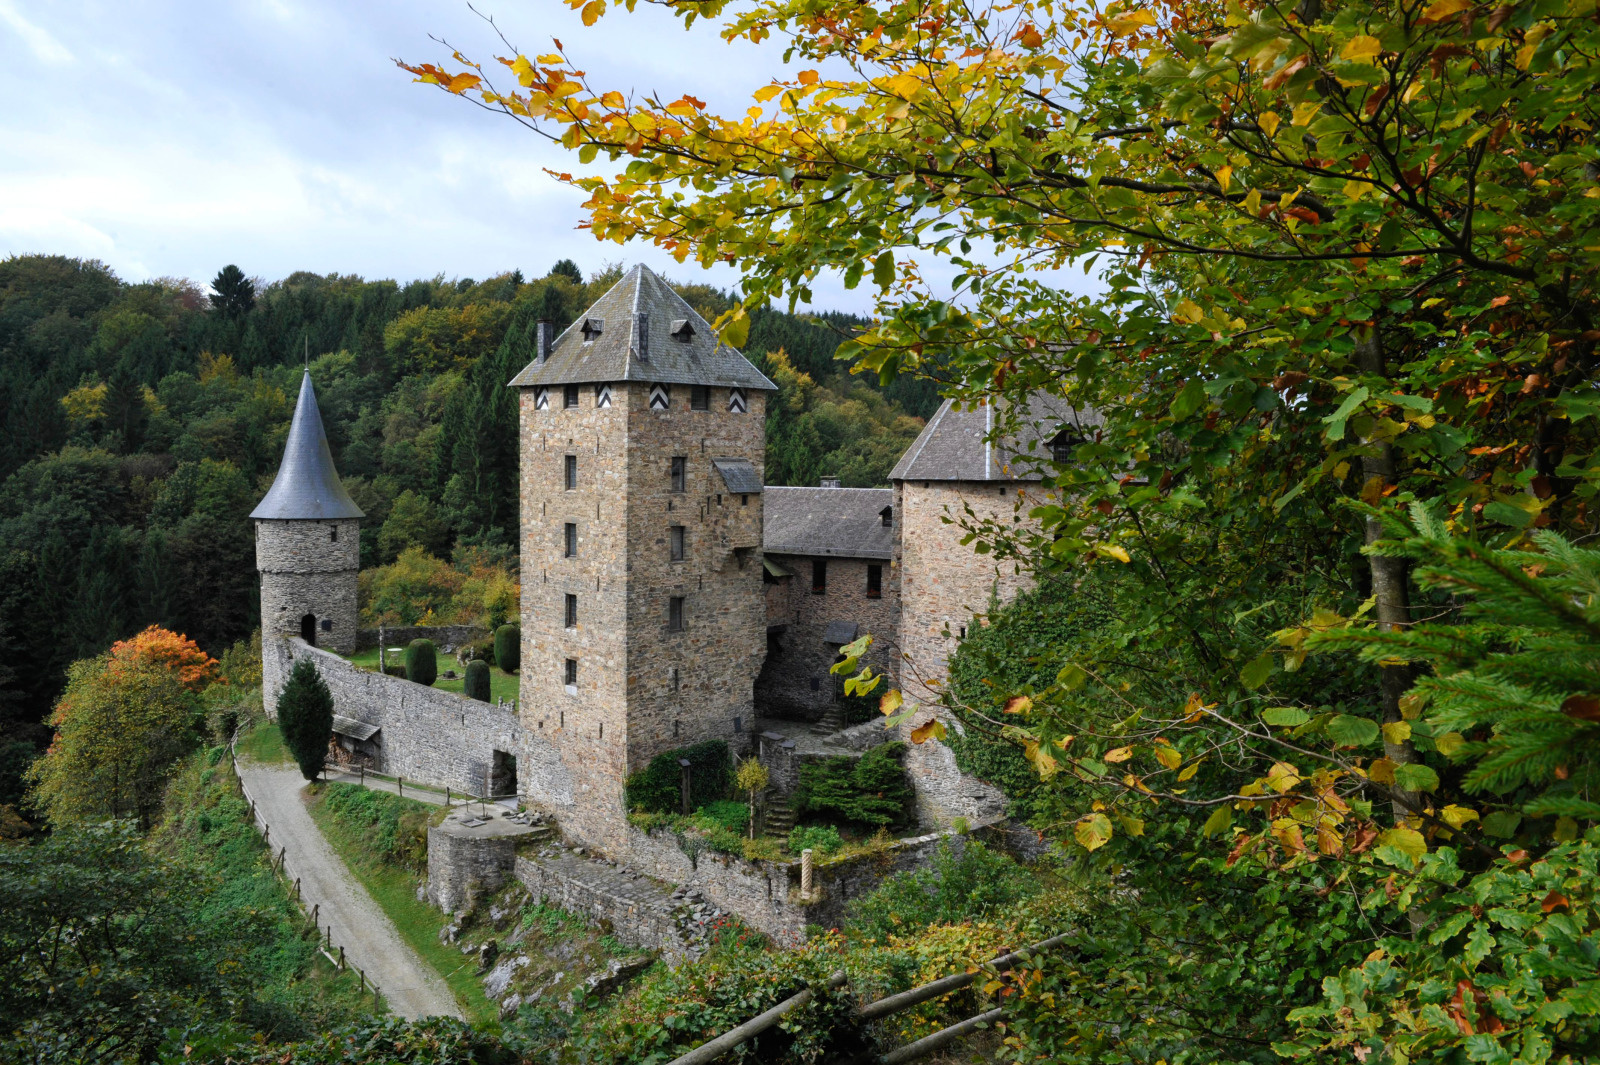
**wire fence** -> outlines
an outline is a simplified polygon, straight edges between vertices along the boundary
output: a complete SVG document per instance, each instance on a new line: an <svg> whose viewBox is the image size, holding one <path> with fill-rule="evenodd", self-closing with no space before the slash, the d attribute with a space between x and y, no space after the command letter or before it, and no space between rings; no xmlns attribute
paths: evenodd
<svg viewBox="0 0 1600 1065"><path fill-rule="evenodd" d="M320 903L313 903L309 914L305 910L300 877L293 875L287 859L287 847L280 844L275 853L271 833L271 828L240 773L236 753L236 745L238 734L237 729L229 743L230 762L242 796L248 802L252 823L257 827L268 850L269 862L275 876L280 877L286 889L292 890L296 902L318 937L318 948L321 954L340 971L356 971L362 993L371 989L375 1010L383 1003L380 987L362 969L347 962L344 945L334 945L331 925L323 926L320 922Z"/></svg>

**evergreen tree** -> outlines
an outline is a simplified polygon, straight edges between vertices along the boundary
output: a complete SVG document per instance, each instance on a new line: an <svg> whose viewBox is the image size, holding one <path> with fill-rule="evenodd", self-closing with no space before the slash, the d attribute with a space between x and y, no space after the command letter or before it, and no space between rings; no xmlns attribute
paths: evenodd
<svg viewBox="0 0 1600 1065"><path fill-rule="evenodd" d="M237 319L249 313L255 305L255 285L237 265L229 264L223 268L213 280L211 302L213 307L228 318Z"/></svg>
<svg viewBox="0 0 1600 1065"><path fill-rule="evenodd" d="M333 703L331 693L313 664L305 659L296 663L277 700L278 723L286 744L306 780L315 780L323 770L333 723Z"/></svg>
<svg viewBox="0 0 1600 1065"><path fill-rule="evenodd" d="M582 285L584 280L580 269L572 260L563 258L555 263L550 272L551 277L564 277L569 279L575 284Z"/></svg>

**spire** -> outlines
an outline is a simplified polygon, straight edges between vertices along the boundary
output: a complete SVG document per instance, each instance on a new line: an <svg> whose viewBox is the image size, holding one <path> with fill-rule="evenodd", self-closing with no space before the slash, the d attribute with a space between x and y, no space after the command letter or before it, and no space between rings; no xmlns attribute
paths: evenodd
<svg viewBox="0 0 1600 1065"><path fill-rule="evenodd" d="M308 369L304 375L298 400L279 469L272 487L251 515L254 519L277 520L324 520L360 518L364 516L344 488L334 466L320 416L310 375Z"/></svg>

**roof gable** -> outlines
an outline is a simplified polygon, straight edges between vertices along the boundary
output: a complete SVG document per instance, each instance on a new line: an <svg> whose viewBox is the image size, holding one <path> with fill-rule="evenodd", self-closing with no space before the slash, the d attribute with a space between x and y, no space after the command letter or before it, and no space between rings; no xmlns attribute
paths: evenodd
<svg viewBox="0 0 1600 1065"><path fill-rule="evenodd" d="M887 559L893 556L893 526L885 523L884 508L893 508L893 489L816 488L767 486L763 502L763 551L769 554Z"/></svg>
<svg viewBox="0 0 1600 1065"><path fill-rule="evenodd" d="M987 403L964 409L953 400L946 400L892 470L890 480L991 481L1041 481L1052 454L1048 443L1067 427L1085 436L1103 422L1098 410L1074 405L1064 397L1036 391L1022 404L1000 409Z"/></svg>

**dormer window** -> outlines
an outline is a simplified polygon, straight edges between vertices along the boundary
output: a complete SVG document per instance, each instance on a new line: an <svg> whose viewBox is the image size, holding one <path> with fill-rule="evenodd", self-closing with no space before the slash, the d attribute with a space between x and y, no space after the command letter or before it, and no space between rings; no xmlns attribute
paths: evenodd
<svg viewBox="0 0 1600 1065"><path fill-rule="evenodd" d="M695 334L695 330L688 319L677 319L670 322L669 334L672 338L681 343L687 343Z"/></svg>
<svg viewBox="0 0 1600 1065"><path fill-rule="evenodd" d="M892 506L886 506L879 512L882 525L885 527L892 527L893 521L893 510Z"/></svg>
<svg viewBox="0 0 1600 1065"><path fill-rule="evenodd" d="M585 343L590 343L603 332L603 320L596 318L586 318L583 322L581 330Z"/></svg>
<svg viewBox="0 0 1600 1065"><path fill-rule="evenodd" d="M1072 461L1072 449L1083 442L1083 438L1076 433L1073 428L1069 427L1063 429L1048 442L1053 461L1059 464L1064 464Z"/></svg>

